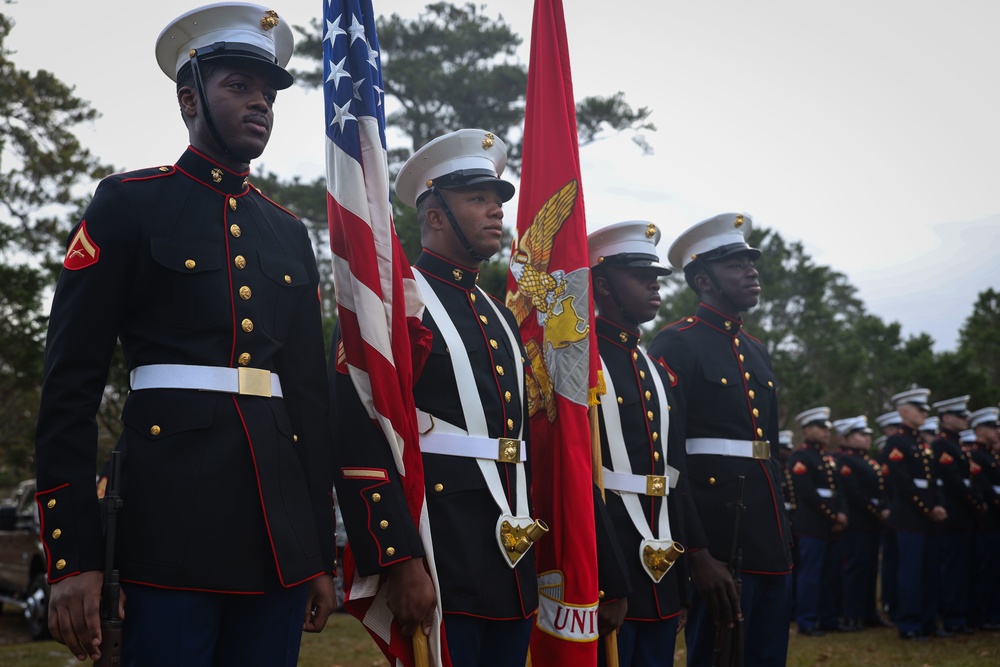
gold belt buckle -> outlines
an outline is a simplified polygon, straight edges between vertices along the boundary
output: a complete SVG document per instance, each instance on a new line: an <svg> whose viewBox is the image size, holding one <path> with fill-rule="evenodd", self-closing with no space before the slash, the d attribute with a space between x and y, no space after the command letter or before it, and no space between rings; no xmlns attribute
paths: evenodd
<svg viewBox="0 0 1000 667"><path fill-rule="evenodd" d="M646 475L646 495L648 496L661 497L666 495L666 477L658 475Z"/></svg>
<svg viewBox="0 0 1000 667"><path fill-rule="evenodd" d="M770 458L770 449L769 442L764 440L756 440L752 442L752 458L756 459L765 460Z"/></svg>
<svg viewBox="0 0 1000 667"><path fill-rule="evenodd" d="M264 397L272 397L271 384L271 372L263 369L244 367L238 367L238 376L239 394Z"/></svg>
<svg viewBox="0 0 1000 667"><path fill-rule="evenodd" d="M521 443L518 439L504 438L498 438L498 452L497 461L503 463L520 463L520 447Z"/></svg>

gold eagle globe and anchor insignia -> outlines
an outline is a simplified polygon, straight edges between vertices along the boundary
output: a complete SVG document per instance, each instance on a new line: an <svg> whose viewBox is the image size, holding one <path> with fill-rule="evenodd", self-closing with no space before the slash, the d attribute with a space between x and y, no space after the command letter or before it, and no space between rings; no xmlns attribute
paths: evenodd
<svg viewBox="0 0 1000 667"><path fill-rule="evenodd" d="M534 311L540 326L544 328L544 349L534 340L527 341L526 350L533 372L525 378L529 402L529 416L544 406L550 423L556 418L553 393L556 389L548 366L558 362L562 353L586 341L590 330L588 310L589 268L567 273L561 270L549 272L555 238L565 221L572 215L579 192L578 180L573 179L560 188L540 207L528 229L512 248L510 270L516 280L517 290L507 292L506 304L520 324Z"/></svg>

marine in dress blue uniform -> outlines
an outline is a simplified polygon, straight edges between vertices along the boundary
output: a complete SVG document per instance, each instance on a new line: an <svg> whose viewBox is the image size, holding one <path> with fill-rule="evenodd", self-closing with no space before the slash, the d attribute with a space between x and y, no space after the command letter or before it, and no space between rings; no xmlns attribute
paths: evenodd
<svg viewBox="0 0 1000 667"><path fill-rule="evenodd" d="M942 523L941 548L941 580L940 613L944 631L967 634L973 631L967 621L971 581L973 541L978 515L986 509L979 488L972 486L970 476L970 460L965 446L959 441L959 433L967 429L969 413L967 406L969 395L934 402L931 407L938 412L939 431L931 443L934 461L933 470L940 485L948 518Z"/></svg>
<svg viewBox="0 0 1000 667"><path fill-rule="evenodd" d="M402 203L418 208L423 250L414 267L425 305L423 324L432 334L431 351L415 384L414 395L420 423L428 517L432 538L435 578L439 588L449 652L454 666L523 664L526 655L532 618L538 602L534 552L531 548L512 565L501 550L497 530L502 511L490 485L499 490L511 511L525 519L531 508L522 506L530 481L523 469L528 447L527 397L520 379L528 369L513 313L476 286L480 263L500 249L502 204L512 198L515 187L499 178L506 163L506 145L485 130L465 129L439 137L411 155L396 180L396 193ZM409 634L421 623L428 625L434 604L434 593L423 547L400 486L396 465L387 442L365 413L348 375L337 371L333 378L338 425L346 434L336 452L338 498L359 575L384 575L389 594L388 605ZM497 455L500 438L519 444L516 459L500 459ZM481 466L471 447L491 440L494 457ZM433 436L450 428L454 447L437 447ZM458 372L457 354L466 356L471 375ZM404 604L405 596L420 596L415 603ZM485 432L470 432L481 421Z"/></svg>
<svg viewBox="0 0 1000 667"><path fill-rule="evenodd" d="M974 411L969 418L970 429L961 433L960 438L969 448L970 478L984 500L986 510L977 516L978 529L975 534L973 546L972 591L970 605L969 626L977 629L989 631L1000 631L1000 454L997 449L1000 444L1000 432L998 428L999 408L988 407Z"/></svg>
<svg viewBox="0 0 1000 667"><path fill-rule="evenodd" d="M835 626L837 622L832 613L832 597L835 584L839 579L834 549L834 543L847 525L846 505L837 488L835 461L825 451L831 438L830 408L817 406L800 413L794 418L803 430L805 438L801 445L793 452L789 461L789 468L796 498L796 507L793 519L799 559L795 573L796 599L796 622L799 634L809 636L822 636L824 625Z"/></svg>
<svg viewBox="0 0 1000 667"><path fill-rule="evenodd" d="M682 469L683 437L680 420L671 419L670 379L664 368L650 359L639 345L640 325L655 318L660 303L658 279L670 273L660 262L655 250L661 234L654 224L644 221L626 221L605 227L587 237L597 313L596 328L598 347L608 391L601 398L599 416L605 497L617 540L626 560L631 590L628 596L628 610L617 639L619 666L641 667L673 664L676 634L685 594L684 585L682 507L687 508L690 502ZM604 651L599 651L599 664L604 664Z"/></svg>
<svg viewBox="0 0 1000 667"><path fill-rule="evenodd" d="M880 537L880 576L881 608L890 622L895 622L898 608L897 583L898 567L898 558L895 531L887 515ZM894 410L877 416L875 420L882 434L874 442L876 452L875 458L882 467L883 476L887 469L886 457L889 453L885 446L889 436L895 434L902 422L898 411ZM888 495L891 489L887 484L882 505L885 512L889 512L890 505Z"/></svg>
<svg viewBox="0 0 1000 667"><path fill-rule="evenodd" d="M116 339L120 340L131 375L118 448L125 451L115 560L127 597L122 665L295 664L305 611L314 611L307 629L319 631L333 607L332 440L316 265L307 229L294 216L266 198L249 181L249 162L262 152L269 136L275 94L292 83L283 66L292 52L291 29L275 12L244 3L227 3L186 13L168 26L158 40L157 55L165 74L178 81L178 98L192 143L176 163L104 178L71 237L52 305L36 446L39 508L52 588L50 623L54 635L79 656L99 653L83 623L92 620L82 601L99 594L105 552L95 485L97 434L95 420Z"/></svg>
<svg viewBox="0 0 1000 667"><path fill-rule="evenodd" d="M689 666L712 664L715 631L712 608L727 622L741 609L745 624L746 665L785 665L789 628L790 533L780 490L781 469L770 443L778 443L777 381L765 346L743 330L740 312L756 306L761 291L753 262L761 253L746 243L753 222L747 214L727 213L702 221L679 236L667 253L672 266L684 269L687 282L702 300L695 314L660 330L650 346L650 355L665 362L672 379L676 379L674 417L684 420L686 469L697 516L685 525L687 555L696 591L685 632ZM732 545L732 521L740 476L745 478L744 512L737 544L742 553L743 596L737 604L732 580L726 568Z"/></svg>
<svg viewBox="0 0 1000 667"><path fill-rule="evenodd" d="M882 498L885 492L880 464L869 456L872 432L864 415L834 422L843 439L837 459L838 471L838 487L845 501L848 523L841 537L841 578L842 582L844 625L858 630L882 624L876 598L876 588L879 554L879 538L883 521Z"/></svg>
<svg viewBox="0 0 1000 667"><path fill-rule="evenodd" d="M889 519L896 534L898 565L897 569L898 609L894 618L901 638L911 640L925 639L940 632L936 626L939 572L939 526L948 516L932 469L933 455L930 447L919 440L919 429L929 411L928 399L930 390L922 388L916 388L895 394L892 399L903 421L896 433L888 438L884 449L885 475L890 513Z"/></svg>

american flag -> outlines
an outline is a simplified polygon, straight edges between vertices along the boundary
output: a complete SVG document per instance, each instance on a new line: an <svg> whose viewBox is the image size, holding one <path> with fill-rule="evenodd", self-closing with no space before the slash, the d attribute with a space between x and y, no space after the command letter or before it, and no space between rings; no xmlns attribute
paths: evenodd
<svg viewBox="0 0 1000 667"><path fill-rule="evenodd" d="M374 12L370 0L324 0L323 27L324 98L326 113L328 215L341 340L336 357L337 371L348 373L370 417L377 422L391 448L409 506L430 560L430 539L426 518L423 473L413 395L414 358L429 334L419 322L423 307L410 267L394 229L391 212L389 174L385 138L384 93ZM359 617L393 664L412 664L412 650L385 606L378 577L361 577L348 570L347 608ZM439 633L431 633L432 655L439 655Z"/></svg>

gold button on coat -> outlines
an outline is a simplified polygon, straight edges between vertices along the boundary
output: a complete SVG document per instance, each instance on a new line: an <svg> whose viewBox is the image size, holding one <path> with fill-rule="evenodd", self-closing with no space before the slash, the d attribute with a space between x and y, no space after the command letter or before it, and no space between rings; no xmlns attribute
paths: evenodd
<svg viewBox="0 0 1000 667"><path fill-rule="evenodd" d="M651 400L651 392L647 390L644 395L646 400Z"/></svg>
<svg viewBox="0 0 1000 667"><path fill-rule="evenodd" d="M659 461L660 457L661 457L660 452L656 451L653 453L654 459L655 461ZM656 435L654 432L654 436Z"/></svg>
<svg viewBox="0 0 1000 667"><path fill-rule="evenodd" d="M243 330L248 333L253 331L254 326L252 321L247 318L243 319L241 325Z"/></svg>
<svg viewBox="0 0 1000 667"><path fill-rule="evenodd" d="M507 426L508 430L512 430L514 427L514 422L512 419L508 419L507 422Z"/></svg>
<svg viewBox="0 0 1000 667"><path fill-rule="evenodd" d="M754 399L755 397L755 393L753 390L749 390L748 395L751 399Z"/></svg>
<svg viewBox="0 0 1000 667"><path fill-rule="evenodd" d="M623 404L623 399L620 395L618 398L617 396L617 403L619 404Z"/></svg>
<svg viewBox="0 0 1000 667"><path fill-rule="evenodd" d="M474 302L475 304L477 298L475 293L470 293L470 298L473 304Z"/></svg>
<svg viewBox="0 0 1000 667"><path fill-rule="evenodd" d="M380 521L379 525L381 529L387 529L390 523L386 520L381 520L383 521Z"/></svg>
<svg viewBox="0 0 1000 667"><path fill-rule="evenodd" d="M189 259L185 261L185 267L188 269L193 269L196 267L196 263L194 259Z"/></svg>
<svg viewBox="0 0 1000 667"><path fill-rule="evenodd" d="M744 376L746 380L749 380L750 378L750 374L749 372L745 372Z"/></svg>
<svg viewBox="0 0 1000 667"><path fill-rule="evenodd" d="M756 430L758 437L762 437L763 436L763 432L761 428L757 428Z"/></svg>
<svg viewBox="0 0 1000 667"><path fill-rule="evenodd" d="M373 502L378 503L381 499L381 495L378 493L373 493L371 498Z"/></svg>
<svg viewBox="0 0 1000 667"><path fill-rule="evenodd" d="M504 370L501 364L496 366L496 372L501 376L505 375L504 374Z"/></svg>
<svg viewBox="0 0 1000 667"><path fill-rule="evenodd" d="M244 285L239 288L239 294L242 300L248 300L252 297L252 292L249 287Z"/></svg>
<svg viewBox="0 0 1000 667"><path fill-rule="evenodd" d="M65 560L64 559L60 559L56 561L55 566L57 570L64 570L67 564Z"/></svg>
<svg viewBox="0 0 1000 667"><path fill-rule="evenodd" d="M489 343L494 350L498 349L498 344L496 340L494 339L490 339Z"/></svg>
<svg viewBox="0 0 1000 667"><path fill-rule="evenodd" d="M739 359L742 363L745 359L743 354L742 354L739 355Z"/></svg>
<svg viewBox="0 0 1000 667"><path fill-rule="evenodd" d="M721 382L723 385L727 385L728 384L728 380L725 378L721 378Z"/></svg>
<svg viewBox="0 0 1000 667"><path fill-rule="evenodd" d="M654 413L651 411L647 411L646 415L648 420L651 421L653 421L654 417Z"/></svg>
<svg viewBox="0 0 1000 667"><path fill-rule="evenodd" d="M62 533L60 529L59 530L58 528L53 530L51 534L53 539L58 539L60 538Z"/></svg>
<svg viewBox="0 0 1000 667"><path fill-rule="evenodd" d="M752 411L754 417L759 417L759 410L756 408L755 407Z"/></svg>
<svg viewBox="0 0 1000 667"><path fill-rule="evenodd" d="M655 443L658 439L658 437L659 437L657 432L653 432L652 435L652 439Z"/></svg>
<svg viewBox="0 0 1000 667"><path fill-rule="evenodd" d="M641 379L645 379L646 375L645 371L640 370L639 374Z"/></svg>
<svg viewBox="0 0 1000 667"><path fill-rule="evenodd" d="M289 284L293 281L292 280L291 276L286 274L285 276L284 274L284 281L287 283L285 284Z"/></svg>
<svg viewBox="0 0 1000 667"><path fill-rule="evenodd" d="M440 483L436 483L433 487L435 491L439 493L443 491L444 486Z"/></svg>
<svg viewBox="0 0 1000 667"><path fill-rule="evenodd" d="M241 255L237 255L234 259L235 266L239 269L244 269L246 266L246 261L245 257Z"/></svg>
<svg viewBox="0 0 1000 667"><path fill-rule="evenodd" d="M231 196L228 203L231 210L235 211L237 208L237 202L234 197L233 199Z"/></svg>
<svg viewBox="0 0 1000 667"><path fill-rule="evenodd" d="M714 485L716 482L716 478L712 477L710 477L708 481L709 483Z"/></svg>
<svg viewBox="0 0 1000 667"><path fill-rule="evenodd" d="M54 508L58 502L54 499L50 499L47 503L47 508L50 509Z"/></svg>
<svg viewBox="0 0 1000 667"><path fill-rule="evenodd" d="M160 434L161 432L161 428L157 425L152 425L149 431L151 435L156 436Z"/></svg>
<svg viewBox="0 0 1000 667"><path fill-rule="evenodd" d="M243 353L239 354L238 360L238 364L242 366L247 366L250 362L252 356L248 353Z"/></svg>
<svg viewBox="0 0 1000 667"><path fill-rule="evenodd" d="M484 324L488 324L488 318L484 315L480 315L479 317L480 321Z"/></svg>
<svg viewBox="0 0 1000 667"><path fill-rule="evenodd" d="M505 402L510 403L512 396L510 391L506 391L504 395L505 401Z"/></svg>
<svg viewBox="0 0 1000 667"><path fill-rule="evenodd" d="M386 555L390 557L394 555L396 550L392 547L388 547L385 551Z"/></svg>
<svg viewBox="0 0 1000 667"><path fill-rule="evenodd" d="M241 236L241 231L240 227L236 224L232 224L230 227L230 232L233 237L237 238Z"/></svg>
<svg viewBox="0 0 1000 667"><path fill-rule="evenodd" d="M740 342L738 338L734 339L734 341L735 347L739 347L740 343Z"/></svg>

